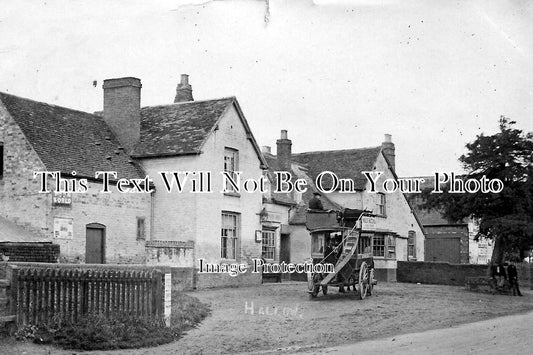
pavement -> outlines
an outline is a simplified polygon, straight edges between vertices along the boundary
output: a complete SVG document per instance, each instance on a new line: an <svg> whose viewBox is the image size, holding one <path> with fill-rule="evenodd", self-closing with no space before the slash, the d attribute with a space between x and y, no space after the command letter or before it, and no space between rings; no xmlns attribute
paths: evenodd
<svg viewBox="0 0 533 355"><path fill-rule="evenodd" d="M321 349L299 354L362 354L366 353L373 354L484 354L533 354L533 312L525 314L507 316L458 326L444 329L438 329L415 333L405 334L347 345ZM521 290L525 294L533 294L533 290Z"/></svg>

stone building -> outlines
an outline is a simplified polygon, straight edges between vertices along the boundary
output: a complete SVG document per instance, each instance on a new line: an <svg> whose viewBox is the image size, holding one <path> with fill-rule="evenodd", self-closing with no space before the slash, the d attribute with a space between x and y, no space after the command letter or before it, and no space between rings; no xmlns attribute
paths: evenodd
<svg viewBox="0 0 533 355"><path fill-rule="evenodd" d="M0 145L2 149L2 173L0 177L0 216L32 233L37 241L52 241L60 246L60 260L68 262L109 263L140 263L145 261L145 237L150 231L151 196L143 194L120 194L116 193L102 194L102 182L95 178L95 171L116 171L121 178L142 178L144 173L141 167L131 159L103 119L99 116L30 100L0 92ZM34 178L34 172L61 172L64 188L83 179L87 180L87 191L83 193L41 193L42 181L38 176ZM50 177L45 187L47 191L52 191L57 180ZM16 241L18 237L14 235L5 241Z"/></svg>
<svg viewBox="0 0 533 355"><path fill-rule="evenodd" d="M378 279L392 281L396 275L396 260L424 260L424 232L422 226L403 193L399 191L386 193L380 186L375 193L370 192L370 182L361 172L366 171L382 171L381 180L388 179L398 180L395 171L395 147L389 134L385 136L385 142L380 146L368 148L326 151L316 151L296 154L292 153L291 143L286 131L282 131L281 139L277 143L277 156L265 153L271 171L273 167L291 172L293 178L305 179L309 188L300 196L293 196L292 201L298 205L288 209L290 238L288 243L289 253L280 249L280 254L288 253L292 263L302 262L311 256L311 238L305 226L305 215L308 201L312 198L313 193L319 190L315 184L319 175L323 172L332 172L340 179L346 179L349 191L342 191L341 185L333 186L332 175L327 174L322 180L322 202L325 209L340 210L347 208L372 211L376 216L376 231L363 231L361 241L365 240L365 247L370 247L375 257L376 273Z"/></svg>
<svg viewBox="0 0 533 355"><path fill-rule="evenodd" d="M60 245L61 261L93 263L148 263L197 269L200 257L210 263L248 262L261 256L261 241L255 238L261 231L262 192L253 189L254 181L259 182L267 165L235 97L194 102L187 75L182 75L173 104L141 107L141 81L132 77L104 80L104 111L93 114L33 101L4 93L0 94L0 147L1 152L0 199L0 216L32 233L36 239L50 241ZM260 275L247 273L237 277L215 274L199 273L192 277L197 287L260 282ZM49 193L40 193L42 178L33 174L40 171L60 172L65 193L55 193L56 179L49 177L45 189ZM109 193L102 192L106 188L101 176L95 175L99 171L111 171ZM182 192L178 187L175 177L180 178ZM241 187L249 179L247 191ZM130 179L123 184L119 182L120 178Z"/></svg>

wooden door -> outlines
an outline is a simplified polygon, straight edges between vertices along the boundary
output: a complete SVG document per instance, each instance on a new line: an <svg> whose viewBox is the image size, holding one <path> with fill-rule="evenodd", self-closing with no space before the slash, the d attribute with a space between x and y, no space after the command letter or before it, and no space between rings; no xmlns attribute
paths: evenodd
<svg viewBox="0 0 533 355"><path fill-rule="evenodd" d="M101 264L105 263L105 237L104 233L105 229L101 228L87 227L86 230L86 264Z"/></svg>
<svg viewBox="0 0 533 355"><path fill-rule="evenodd" d="M438 262L460 263L460 239L456 237L452 238L441 237L439 238L426 238L425 243L425 261Z"/></svg>
<svg viewBox="0 0 533 355"><path fill-rule="evenodd" d="M286 264L290 263L290 235L288 234L281 234L280 239L280 263L285 262ZM290 279L290 274L288 273L283 273L282 275L282 279Z"/></svg>

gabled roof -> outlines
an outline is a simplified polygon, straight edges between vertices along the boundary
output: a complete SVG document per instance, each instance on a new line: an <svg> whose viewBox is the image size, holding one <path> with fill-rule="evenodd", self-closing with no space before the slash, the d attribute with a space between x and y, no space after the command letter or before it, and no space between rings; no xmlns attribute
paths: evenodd
<svg viewBox="0 0 533 355"><path fill-rule="evenodd" d="M4 105L12 118L14 119L48 171L60 171L66 174L76 171L78 177L94 178L95 171L117 171L119 178L144 178L144 173L130 158L124 151L116 138L102 118L96 115L31 100L0 92L0 100Z"/></svg>
<svg viewBox="0 0 533 355"><path fill-rule="evenodd" d="M236 109L240 119L262 165L266 167L266 163L252 134L249 126L235 97L228 97L219 99L184 102L167 105L145 107L141 109L141 127L140 140L133 150L132 157L153 157L200 154L203 146L212 132L216 130L220 120L233 104Z"/></svg>
<svg viewBox="0 0 533 355"><path fill-rule="evenodd" d="M360 173L363 171L371 171L381 150L381 147L370 147L372 148L351 149L343 150L325 151L309 152L292 155L292 160L297 163L306 167L309 176L314 182L320 173L327 171L333 172L339 178L348 178L354 180L356 190L362 190L366 187L367 179ZM332 185L332 180L326 176L322 180L324 189L329 189Z"/></svg>

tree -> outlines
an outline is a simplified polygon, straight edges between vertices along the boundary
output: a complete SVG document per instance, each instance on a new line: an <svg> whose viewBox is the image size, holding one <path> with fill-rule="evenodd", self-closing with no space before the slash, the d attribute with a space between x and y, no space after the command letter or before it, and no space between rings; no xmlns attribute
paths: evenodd
<svg viewBox="0 0 533 355"><path fill-rule="evenodd" d="M425 202L422 207L428 209L433 208L442 211L444 217L451 221L458 221L470 217L480 221L478 237L483 236L494 240L494 248L492 259L493 263L502 263L504 253L515 254L521 261L525 256L525 252L533 247L533 133L525 133L521 130L514 128L515 122L501 116L499 122L500 131L492 136L478 135L474 141L466 145L468 152L459 158L467 174L462 176L462 180L473 179L480 180L484 176L489 179L500 179L503 183L503 190L498 193L483 193L479 191L475 193L448 193L449 187L440 194L435 194L425 190L422 195Z"/></svg>

